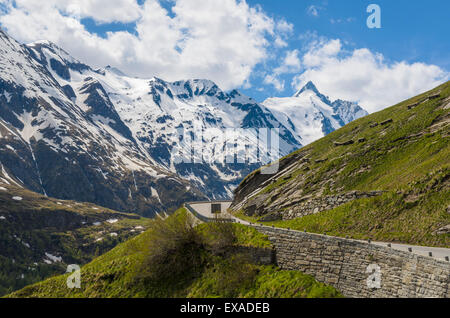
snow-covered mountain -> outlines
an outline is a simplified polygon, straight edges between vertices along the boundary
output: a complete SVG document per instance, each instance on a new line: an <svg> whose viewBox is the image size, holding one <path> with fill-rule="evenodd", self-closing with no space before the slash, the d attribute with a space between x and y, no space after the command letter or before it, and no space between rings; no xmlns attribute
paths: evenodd
<svg viewBox="0 0 450 318"><path fill-rule="evenodd" d="M357 118L366 114L357 104L341 101L331 102L310 83L292 98L271 99L261 104L237 91L225 92L210 80L187 80L170 83L157 78L142 79L130 77L113 67L95 69L75 59L53 43L44 41L21 45L0 30L0 161L4 176L25 187L57 198L87 201L124 211L135 211L148 215L191 199L204 198L201 193L212 199L227 198L246 175L261 165L261 160L253 160L254 152L249 151L249 146L257 144L256 128L278 128L280 133L280 151L276 157L284 156ZM229 153L230 137L236 152L250 154L245 162L226 163L222 156ZM178 161L180 151L191 155L192 162ZM258 155L265 155L269 150L263 146ZM202 138L197 139L199 129L203 131ZM228 144L222 139L225 134L228 139ZM202 159L195 149L201 150Z"/></svg>
<svg viewBox="0 0 450 318"><path fill-rule="evenodd" d="M90 67L70 57L67 53L47 41L26 46L20 44L0 30L0 184L13 184L57 198L91 202L121 211L136 212L150 216L165 209L178 207L183 201L206 198L188 182L153 162L149 154L134 137L127 125L123 122L107 94L98 80L85 74L96 74Z"/></svg>
<svg viewBox="0 0 450 318"><path fill-rule="evenodd" d="M157 78L143 79L130 77L110 66L103 69L95 70L74 59L63 50L51 43L44 41L27 45L34 58L41 63L64 90L71 101L109 131L134 142L137 147L147 159L162 169L170 171L188 181L210 198L217 199L231 197L234 189L248 173L260 167L260 161L256 158L242 162L227 163L222 157L225 152L225 141L221 138L232 129L236 142L236 153L245 152L249 144L257 144L257 135L244 130L250 128L279 128L281 137L280 142L280 152L270 159L275 160L301 147L296 138L289 129L280 124L269 110L250 98L243 95L236 90L229 93L223 92L214 82L207 80L189 80L170 83ZM176 160L180 152L185 153L192 151L189 147L200 150L202 157L194 153L191 162ZM196 140L198 127L203 131L202 140ZM183 142L183 138L193 136L193 144Z"/></svg>
<svg viewBox="0 0 450 318"><path fill-rule="evenodd" d="M235 91L228 93L224 92L214 83L208 80L189 80L170 83L157 78L146 80L127 77L107 69L102 72L103 76L97 77L103 84L122 119L128 126L136 138L156 162L193 183L211 198L230 198L234 189L246 175L261 165L257 158L252 158L254 162L228 163L223 159L226 144L222 137L230 131L236 141L236 153L245 152L246 145L257 143L256 134L248 133L247 128L279 128L281 136L280 143L280 152L273 160L301 147L296 138L289 130L278 122L270 111L250 98ZM198 149L201 153L194 152L191 162L177 162L176 157L178 152L191 153L191 147L194 151ZM193 141L189 143L182 142L184 138L192 136ZM202 132L200 141L199 128Z"/></svg>
<svg viewBox="0 0 450 318"><path fill-rule="evenodd" d="M357 103L339 100L332 102L327 97L320 93L316 87L312 82L309 82L292 97L282 98L270 98L263 102L263 105L267 107L274 115L280 123L287 127L292 134L298 138L297 141L303 145L311 143L338 129L354 120L368 115L367 111L360 107Z"/></svg>

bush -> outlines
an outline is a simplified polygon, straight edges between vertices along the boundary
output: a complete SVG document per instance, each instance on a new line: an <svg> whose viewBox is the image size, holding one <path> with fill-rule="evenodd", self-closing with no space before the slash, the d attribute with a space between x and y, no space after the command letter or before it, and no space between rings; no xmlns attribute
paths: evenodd
<svg viewBox="0 0 450 318"><path fill-rule="evenodd" d="M228 256L233 253L233 247L237 241L235 231L235 227L231 223L218 220L216 222L204 224L197 226L193 217L184 210L179 210L173 215L165 220L155 220L151 230L147 252L144 258L142 265L136 275L137 279L144 279L148 284L181 288L200 276L209 265L213 263L214 256Z"/></svg>
<svg viewBox="0 0 450 318"><path fill-rule="evenodd" d="M237 243L236 228L232 223L224 221L217 219L215 222L204 224L200 228L199 230L202 234L204 240L205 248L210 252L215 255L223 255L233 246Z"/></svg>
<svg viewBox="0 0 450 318"><path fill-rule="evenodd" d="M154 224L152 228L151 239L149 239L148 254L145 258L143 263L143 267L139 276L149 279L155 282L166 282L183 281L187 279L192 278L202 272L202 268L204 264L204 242L203 238L195 229L195 223L191 216L186 213L177 213L165 220L155 220Z"/></svg>

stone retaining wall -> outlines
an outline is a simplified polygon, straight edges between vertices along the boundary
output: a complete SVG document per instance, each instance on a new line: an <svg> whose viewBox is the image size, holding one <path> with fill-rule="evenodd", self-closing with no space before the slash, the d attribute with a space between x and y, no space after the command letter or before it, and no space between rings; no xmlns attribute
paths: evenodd
<svg viewBox="0 0 450 318"><path fill-rule="evenodd" d="M431 297L450 298L449 286L450 282L450 263L438 260L367 243L315 234L305 233L285 229L264 227L254 227L267 236L275 247L277 265L283 269L290 270L298 270L315 277L318 281L332 285L348 297L364 298L377 297L400 297L404 298ZM380 278L380 288L368 288L368 277L376 278L377 268L379 268ZM376 284L377 279L372 284Z"/></svg>
<svg viewBox="0 0 450 318"><path fill-rule="evenodd" d="M276 253L274 249L270 248L263 248L251 247L241 246L237 246L232 249L231 254L242 254L248 257L251 262L255 264L264 265L276 265Z"/></svg>

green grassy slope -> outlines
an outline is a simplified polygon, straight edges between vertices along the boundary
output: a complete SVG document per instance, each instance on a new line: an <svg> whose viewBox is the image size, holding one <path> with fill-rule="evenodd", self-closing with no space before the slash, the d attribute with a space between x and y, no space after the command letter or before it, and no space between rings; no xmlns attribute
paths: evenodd
<svg viewBox="0 0 450 318"><path fill-rule="evenodd" d="M68 264L77 264L82 265L111 249L118 244L140 233L148 227L151 221L135 215L121 213L90 204L52 199L7 183L0 179L0 295L4 295L27 285L40 281L53 275L65 273ZM61 257L61 261L52 257Z"/></svg>
<svg viewBox="0 0 450 318"><path fill-rule="evenodd" d="M445 231L450 222L450 81L433 90L384 110L353 122L323 138L282 159L281 165L295 158L293 164L289 163L278 176L240 209L234 212L249 220L260 221L274 214L278 220L269 224L320 233L326 232L332 235L400 242L425 245L450 247L450 233ZM300 201L348 193L355 190L363 192L384 191L381 196L358 199L335 208L292 220L282 217ZM238 189L235 204L243 202L245 195L258 189L261 185L259 170L246 178ZM245 210L260 200L257 214Z"/></svg>
<svg viewBox="0 0 450 318"><path fill-rule="evenodd" d="M68 275L55 277L29 287L8 296L15 297L99 298L164 297L313 297L340 297L339 293L332 287L317 282L310 276L297 272L284 271L272 266L263 266L239 260L237 256L226 256L214 255L202 250L198 252L203 259L202 265L193 272L187 272L182 275L172 274L172 269L166 268L171 277L170 281L150 279L142 274L146 269L142 267L149 254L149 247L154 239L154 228L118 246L109 252L99 257L81 269L81 289L68 289L66 283ZM235 246L271 247L267 238L255 230L235 224L234 229L237 239ZM208 225L202 225L194 229L204 238L209 236ZM183 210L179 210L171 219L187 212Z"/></svg>

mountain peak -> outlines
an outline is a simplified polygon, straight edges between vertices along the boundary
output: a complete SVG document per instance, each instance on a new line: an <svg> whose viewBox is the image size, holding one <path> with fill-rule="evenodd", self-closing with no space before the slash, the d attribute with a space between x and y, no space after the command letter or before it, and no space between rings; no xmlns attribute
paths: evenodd
<svg viewBox="0 0 450 318"><path fill-rule="evenodd" d="M75 58L62 48L55 43L51 41L47 40L39 40L25 45L32 53L35 57L45 64L46 58L50 59L55 59L55 55L61 60L57 62L61 62L65 64L74 64L83 65L82 69L88 69L89 67L80 61ZM45 51L50 51L50 55L48 52Z"/></svg>
<svg viewBox="0 0 450 318"><path fill-rule="evenodd" d="M315 85L312 81L308 81L306 85L302 86L304 87L298 91L294 96L294 97L298 97L304 92L308 90L310 90L319 95L320 93Z"/></svg>
<svg viewBox="0 0 450 318"><path fill-rule="evenodd" d="M41 45L44 46L56 47L60 48L53 42L48 40L37 40L39 41L35 41L28 44L26 45L32 47Z"/></svg>
<svg viewBox="0 0 450 318"><path fill-rule="evenodd" d="M75 59L70 56L71 55L55 43L51 41L47 40L39 40L25 45L29 48L33 48L39 50L43 48L46 48L61 56L62 57L71 59Z"/></svg>
<svg viewBox="0 0 450 318"><path fill-rule="evenodd" d="M105 68L105 70L109 71L117 75L118 76L123 77L127 76L126 74L119 69L110 65L107 65Z"/></svg>

